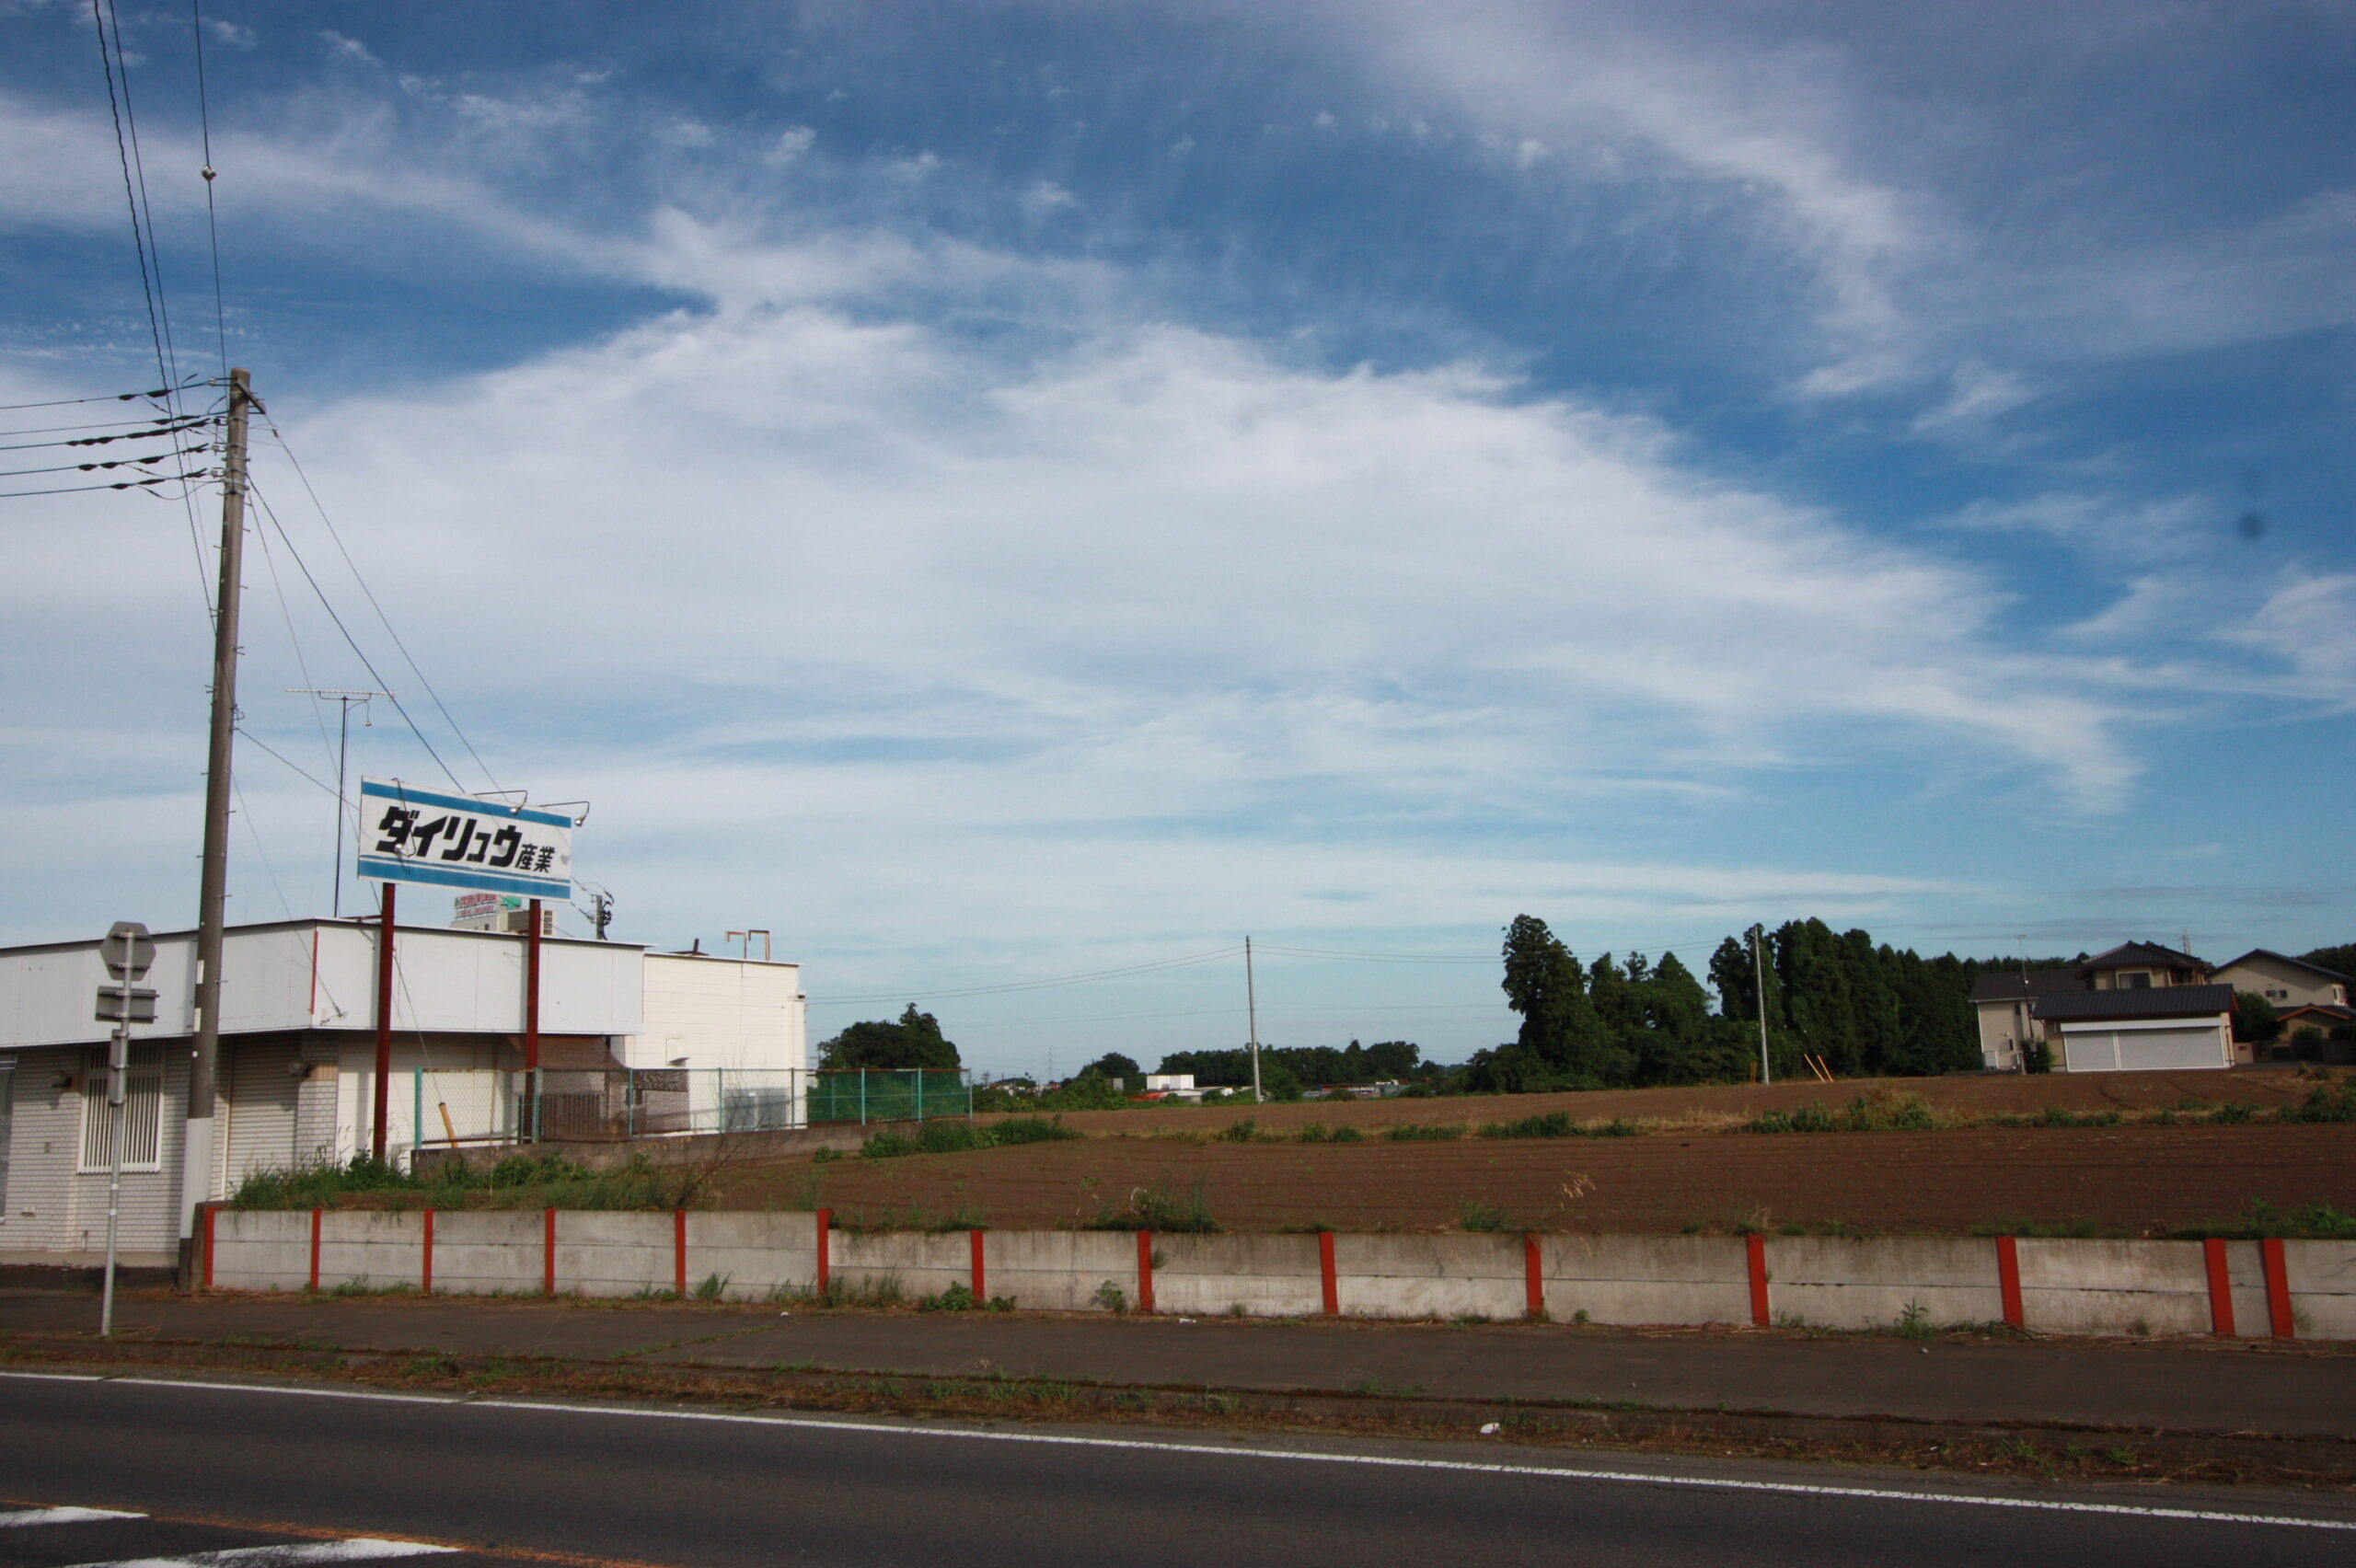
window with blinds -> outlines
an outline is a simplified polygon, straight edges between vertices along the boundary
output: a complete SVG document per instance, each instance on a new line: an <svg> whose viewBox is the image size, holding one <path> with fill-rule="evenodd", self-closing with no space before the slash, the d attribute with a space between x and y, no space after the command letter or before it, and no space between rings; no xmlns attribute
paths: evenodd
<svg viewBox="0 0 2356 1568"><path fill-rule="evenodd" d="M124 1170L151 1173L160 1170L164 1067L163 1046L133 1045L125 1078L125 1102L121 1109ZM115 1121L107 1096L108 1069L104 1049L92 1053L84 1077L82 1134L78 1169L81 1173L105 1173L112 1168L110 1133Z"/></svg>

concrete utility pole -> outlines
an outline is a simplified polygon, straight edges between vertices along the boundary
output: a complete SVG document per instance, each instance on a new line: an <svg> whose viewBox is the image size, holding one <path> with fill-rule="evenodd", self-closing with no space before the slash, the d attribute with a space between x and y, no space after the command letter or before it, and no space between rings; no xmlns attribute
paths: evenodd
<svg viewBox="0 0 2356 1568"><path fill-rule="evenodd" d="M1771 1081L1768 1030L1764 1002L1762 942L1763 926L1755 924L1751 932L1754 955L1755 990L1760 1036L1761 1077L1762 1085Z"/></svg>
<svg viewBox="0 0 2356 1568"><path fill-rule="evenodd" d="M220 1021L221 969L225 928L242 564L248 413L255 406L247 368L233 368L229 375L220 555L194 996L195 1031L191 1052L179 1201L179 1277L183 1290L194 1286L196 1212L200 1204L211 1198Z"/></svg>
<svg viewBox="0 0 2356 1568"><path fill-rule="evenodd" d="M1256 994L1253 972L1253 940L1247 935L1244 946L1247 974L1247 1006L1250 1033L1250 1048L1254 1103L1263 1102L1260 1053L1256 1026Z"/></svg>

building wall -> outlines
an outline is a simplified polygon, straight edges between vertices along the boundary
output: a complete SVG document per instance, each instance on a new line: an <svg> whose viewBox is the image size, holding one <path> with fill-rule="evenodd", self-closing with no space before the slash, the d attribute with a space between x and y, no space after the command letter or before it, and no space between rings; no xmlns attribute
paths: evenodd
<svg viewBox="0 0 2356 1568"><path fill-rule="evenodd" d="M700 956L647 953L644 963L643 1027L624 1043L621 1054L627 1066L653 1069L680 1064L695 1069L765 1070L797 1069L807 1066L806 1003L802 994L799 965Z"/></svg>
<svg viewBox="0 0 2356 1568"><path fill-rule="evenodd" d="M2027 1018L2027 1002L2015 1000L1998 1000L1976 1004L1980 1045L1985 1067L1997 1070L2013 1070L2017 1068L2022 1043L2040 1037L2038 1024Z"/></svg>
<svg viewBox="0 0 2356 1568"><path fill-rule="evenodd" d="M6 1219L0 1226L0 1262L88 1263L103 1260L109 1174L78 1172L86 1092L104 1093L102 1072L93 1083L86 1047L65 1047L15 1053ZM166 1051L157 1171L125 1171L118 1240L120 1254L128 1265L153 1266L170 1263L177 1256L178 1191L184 1140L188 1062L186 1051ZM57 1079L70 1074L76 1087L61 1087Z"/></svg>
<svg viewBox="0 0 2356 1568"><path fill-rule="evenodd" d="M2237 992L2255 992L2274 1003L2278 1009L2299 1005L2348 1005L2347 986L2301 967L2261 957L2238 962L2215 974L2216 983L2232 985Z"/></svg>

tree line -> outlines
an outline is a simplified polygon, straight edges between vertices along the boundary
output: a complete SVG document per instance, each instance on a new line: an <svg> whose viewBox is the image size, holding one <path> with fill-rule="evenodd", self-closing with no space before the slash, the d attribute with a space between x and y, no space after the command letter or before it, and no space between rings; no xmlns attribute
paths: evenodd
<svg viewBox="0 0 2356 1568"><path fill-rule="evenodd" d="M1518 1092L1743 1080L1757 1074L1762 996L1769 1064L1777 1078L1804 1073L1803 1054L1816 1055L1840 1076L1924 1075L1978 1067L1981 1063L1969 993L1981 972L2015 967L2019 961L1931 957L1877 943L1862 928L1839 934L1815 917L1725 939L1707 963L1709 988L1671 951L1654 962L1638 952L1621 960L1607 952L1585 964L1537 917L1523 914L1505 929L1503 989L1522 1022L1515 1041L1475 1055L1462 1071L1462 1087L1469 1092Z"/></svg>

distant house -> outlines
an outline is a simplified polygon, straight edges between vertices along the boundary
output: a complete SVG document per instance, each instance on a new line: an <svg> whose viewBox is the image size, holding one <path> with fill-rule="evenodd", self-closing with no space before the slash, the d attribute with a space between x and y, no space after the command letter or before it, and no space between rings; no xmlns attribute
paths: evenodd
<svg viewBox="0 0 2356 1568"><path fill-rule="evenodd" d="M1984 1066L1992 1070L2022 1071L2038 1043L2050 1050L2053 1070L2073 1072L2230 1067L2238 1059L2232 1035L2233 986L2213 983L2210 964L2191 954L2143 942L2129 942L2068 968L1981 975L1972 993Z"/></svg>
<svg viewBox="0 0 2356 1568"><path fill-rule="evenodd" d="M2278 1013L2296 1006L2350 1007L2350 977L2301 960L2266 950L2253 950L2220 967L2213 977L2220 983L2231 985L2235 990L2254 993L2275 1004Z"/></svg>

